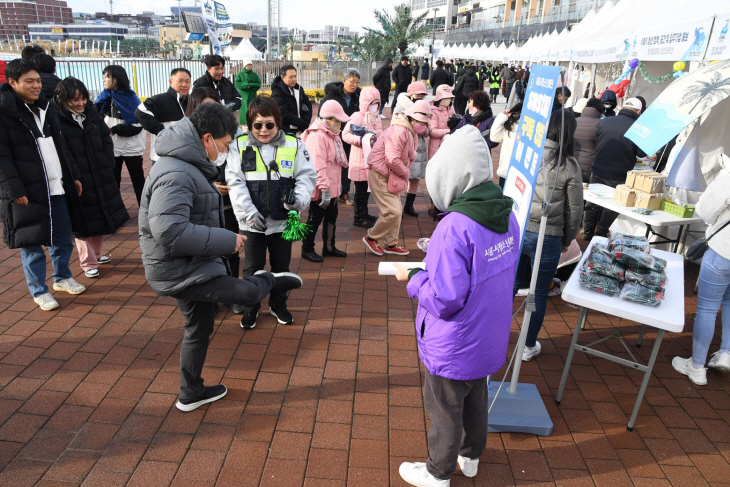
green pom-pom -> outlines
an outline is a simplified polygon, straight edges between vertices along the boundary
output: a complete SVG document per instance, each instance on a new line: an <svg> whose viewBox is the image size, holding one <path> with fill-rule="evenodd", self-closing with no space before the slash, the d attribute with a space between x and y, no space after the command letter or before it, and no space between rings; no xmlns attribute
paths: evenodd
<svg viewBox="0 0 730 487"><path fill-rule="evenodd" d="M290 210L288 215L287 222L284 232L282 234L282 238L287 241L293 242L303 240L312 230L311 225L304 223L302 223L298 212L294 210Z"/></svg>

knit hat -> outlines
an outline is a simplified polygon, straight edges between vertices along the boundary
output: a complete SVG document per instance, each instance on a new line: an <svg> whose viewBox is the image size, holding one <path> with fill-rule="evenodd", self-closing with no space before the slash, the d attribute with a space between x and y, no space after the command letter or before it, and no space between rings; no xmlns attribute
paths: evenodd
<svg viewBox="0 0 730 487"><path fill-rule="evenodd" d="M418 100L410 107L403 111L404 115L409 116L419 122L428 123L431 117L431 105L424 100Z"/></svg>
<svg viewBox="0 0 730 487"><path fill-rule="evenodd" d="M427 95L428 93L425 84L424 84L420 82L414 82L410 84L409 85L407 89L407 94L410 96L416 94L420 94Z"/></svg>
<svg viewBox="0 0 730 487"><path fill-rule="evenodd" d="M334 118L343 123L349 121L350 117L345 113L341 105L337 101L333 100L327 100L320 108L318 114L320 118Z"/></svg>
<svg viewBox="0 0 730 487"><path fill-rule="evenodd" d="M243 62L243 66L244 68L249 65L253 65L253 63L251 59L249 58L245 58L241 61Z"/></svg>
<svg viewBox="0 0 730 487"><path fill-rule="evenodd" d="M467 191L493 178L492 162L489 149L479 130L471 125L466 125L444 138L441 146L429 161L426 170L426 185L434 205L441 211L445 211L451 205L453 201ZM458 164L453 163L458 160Z"/></svg>
<svg viewBox="0 0 730 487"><path fill-rule="evenodd" d="M441 100L447 98L453 98L455 97L452 91L451 87L445 84L437 86L436 94L433 101L435 105L437 103Z"/></svg>

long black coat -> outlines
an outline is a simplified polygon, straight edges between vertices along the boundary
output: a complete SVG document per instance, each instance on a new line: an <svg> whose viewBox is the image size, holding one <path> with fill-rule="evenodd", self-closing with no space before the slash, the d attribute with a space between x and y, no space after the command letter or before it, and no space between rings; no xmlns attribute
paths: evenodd
<svg viewBox="0 0 730 487"><path fill-rule="evenodd" d="M70 111L63 109L59 110L61 131L77 166L83 190L80 199L80 210L84 220L73 229L74 237L81 238L112 234L130 219L120 194L114 174L115 161L110 130L92 103L88 103L84 113L86 117L83 122L83 129L73 118Z"/></svg>
<svg viewBox="0 0 730 487"><path fill-rule="evenodd" d="M617 116L605 118L600 121L596 134L596 151L593 166L593 174L604 179L619 181L625 180L627 172L634 168L637 157L645 157L646 155L634 142L624 136L638 118L638 114L629 109L622 109Z"/></svg>
<svg viewBox="0 0 730 487"><path fill-rule="evenodd" d="M0 85L0 215L3 225L3 239L10 249L42 245L52 245L49 189L42 157L36 139L43 136L52 138L61 162L63 185L73 228L77 227L81 220L78 198L74 182L78 177L78 170L61 133L56 105L41 98L34 103L47 111L42 134L31 112L9 84ZM13 200L26 196L29 202L27 206L15 204Z"/></svg>
<svg viewBox="0 0 730 487"><path fill-rule="evenodd" d="M454 90L454 96L468 97L470 93L479 89L480 82L476 74L475 68L470 66L470 67L466 69L464 73L459 80Z"/></svg>
<svg viewBox="0 0 730 487"><path fill-rule="evenodd" d="M406 64L405 67L402 63L398 63L393 69L392 78L395 85L396 91L402 92L406 92L408 87L412 80L412 73L410 65Z"/></svg>
<svg viewBox="0 0 730 487"><path fill-rule="evenodd" d="M278 105L281 113L283 129L287 134L293 134L297 132L306 130L310 126L312 115L312 106L311 102L301 86L296 83L295 88L299 90L299 114L297 111L297 101L289 88L283 81L281 76L277 76L273 81L271 85L271 97ZM295 125L296 129L290 127Z"/></svg>
<svg viewBox="0 0 730 487"><path fill-rule="evenodd" d="M388 70L388 64L392 64L393 60L389 57L385 59L385 60L382 66L376 72L373 78L374 87L381 93L381 99L387 99L391 90L391 73L392 67Z"/></svg>
<svg viewBox="0 0 730 487"><path fill-rule="evenodd" d="M454 79L453 74L441 67L436 67L432 72L430 78L430 85L432 86L433 94L434 96L436 93L436 89L441 85L446 84L450 86L453 86Z"/></svg>

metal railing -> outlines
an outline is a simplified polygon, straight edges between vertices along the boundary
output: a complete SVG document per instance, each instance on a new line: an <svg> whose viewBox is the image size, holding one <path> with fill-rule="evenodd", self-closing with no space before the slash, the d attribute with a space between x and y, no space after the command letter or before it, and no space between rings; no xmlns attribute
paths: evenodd
<svg viewBox="0 0 730 487"><path fill-rule="evenodd" d="M169 86L170 71L180 67L190 70L193 82L205 74L205 65L200 61L122 58L110 59L67 59L57 59L56 74L62 79L69 76L77 78L85 84L93 100L103 89L103 69L110 64L120 65L127 71L131 86L140 97L149 97L166 91ZM327 83L334 81L342 81L345 68L355 68L361 73L360 86L373 85L372 78L382 63L378 61L373 69L373 63L364 61L327 63L323 61L263 61L257 60L252 62L254 71L258 73L262 81L262 90L268 90L271 83L284 65L291 64L298 69L298 82L303 89L323 89ZM231 81L244 67L242 61L227 61L226 66L227 73Z"/></svg>

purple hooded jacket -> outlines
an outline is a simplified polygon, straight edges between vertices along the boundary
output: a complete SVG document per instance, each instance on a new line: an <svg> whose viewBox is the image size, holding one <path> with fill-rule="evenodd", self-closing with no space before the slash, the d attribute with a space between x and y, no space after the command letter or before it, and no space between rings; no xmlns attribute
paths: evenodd
<svg viewBox="0 0 730 487"><path fill-rule="evenodd" d="M520 229L513 213L509 218L509 230L502 234L488 229L462 213L450 212L440 221L430 240L426 260L426 270L414 274L407 286L409 297L419 299L416 323L416 331L420 358L431 374L454 380L475 380L497 372L505 364L511 321L513 296L512 290L520 251L519 247Z"/></svg>

